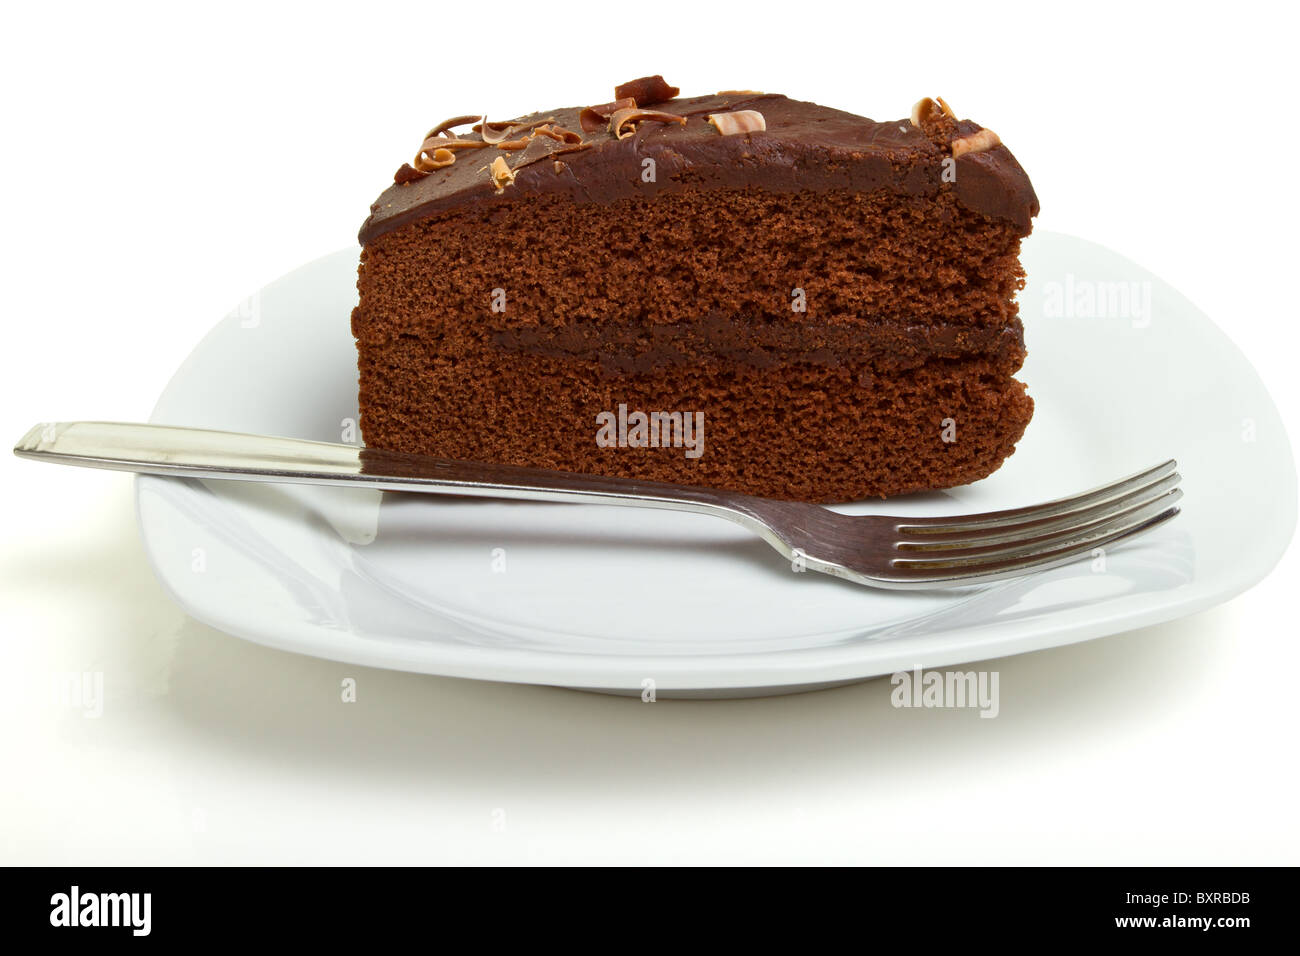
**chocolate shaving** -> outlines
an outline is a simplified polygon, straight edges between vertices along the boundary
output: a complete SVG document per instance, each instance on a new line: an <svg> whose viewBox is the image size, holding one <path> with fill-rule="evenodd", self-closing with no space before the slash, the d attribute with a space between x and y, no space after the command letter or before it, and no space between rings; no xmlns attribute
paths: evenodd
<svg viewBox="0 0 1300 956"><path fill-rule="evenodd" d="M925 97L913 104L910 121L913 126L918 128L932 121L936 115L941 114L941 110L932 98Z"/></svg>
<svg viewBox="0 0 1300 956"><path fill-rule="evenodd" d="M986 128L963 137L954 139L951 145L952 157L956 159L968 153L976 153L992 149L1000 145L1000 139L994 131Z"/></svg>
<svg viewBox="0 0 1300 956"><path fill-rule="evenodd" d="M417 155L414 161L414 166L417 171L427 173L435 169L442 168L452 165L455 161L455 153L450 149L439 147L430 149L427 142Z"/></svg>
<svg viewBox="0 0 1300 956"><path fill-rule="evenodd" d="M515 125L511 123L491 123L485 122L473 127L474 131L480 132L484 142L492 145L496 145L506 140L511 134Z"/></svg>
<svg viewBox="0 0 1300 956"><path fill-rule="evenodd" d="M421 152L427 152L438 149L452 150L485 148L488 144L481 141L456 138L439 137L429 137L421 144Z"/></svg>
<svg viewBox="0 0 1300 956"><path fill-rule="evenodd" d="M451 165L455 162L454 150L483 148L487 145L478 141L445 138L441 136L426 138L412 163L417 171L426 171Z"/></svg>
<svg viewBox="0 0 1300 956"><path fill-rule="evenodd" d="M611 115L618 110L636 107L636 101L629 97L614 102L585 108L580 114L579 121L582 130L588 133L597 131L605 127Z"/></svg>
<svg viewBox="0 0 1300 956"><path fill-rule="evenodd" d="M620 100L630 98L634 100L635 104L643 107L671 100L679 94L679 88L668 85L660 74L636 79L615 87L615 99Z"/></svg>
<svg viewBox="0 0 1300 956"><path fill-rule="evenodd" d="M510 169L503 156L497 156L487 168L495 188L498 193L504 192L505 186L513 185L515 178L515 172Z"/></svg>
<svg viewBox="0 0 1300 956"><path fill-rule="evenodd" d="M394 182L399 185L402 185L422 179L428 176L429 172L417 170L409 164L404 163L394 174Z"/></svg>
<svg viewBox="0 0 1300 956"><path fill-rule="evenodd" d="M582 142L582 138L580 134L556 125L547 124L540 126L534 131L534 135L543 136L550 138L562 143L571 144Z"/></svg>
<svg viewBox="0 0 1300 956"><path fill-rule="evenodd" d="M760 132L766 130L765 119L760 112L752 110L742 110L729 112L709 114L706 120L716 128L721 135L733 135L743 133Z"/></svg>
<svg viewBox="0 0 1300 956"><path fill-rule="evenodd" d="M553 122L553 117L524 124L511 121L488 122L477 125L471 128L476 132L480 132L485 142L491 145L497 145L508 140L516 134L528 131L540 126Z"/></svg>
<svg viewBox="0 0 1300 956"><path fill-rule="evenodd" d="M525 149L537 136L545 137L560 143L570 145L583 142L581 135L558 125L549 120L540 120L527 124L511 125L507 131L510 135L524 131L527 134L514 139L508 139L503 136L487 141L501 150L514 151Z"/></svg>
<svg viewBox="0 0 1300 956"><path fill-rule="evenodd" d="M927 126L938 122L945 117L952 120L956 119L955 114L947 103L940 97L935 98L925 97L916 103L913 107L911 117L912 125L918 127Z"/></svg>
<svg viewBox="0 0 1300 956"><path fill-rule="evenodd" d="M628 137L634 134L636 124L645 121L652 121L666 124L673 123L684 125L687 121L686 117L661 111L641 109L636 107L618 109L610 116L608 128L610 133L620 140Z"/></svg>
<svg viewBox="0 0 1300 956"><path fill-rule="evenodd" d="M452 118L444 121L430 130L425 136L426 140L432 138L437 137L446 131L456 127L478 122L482 121L484 117L480 115L466 115Z"/></svg>

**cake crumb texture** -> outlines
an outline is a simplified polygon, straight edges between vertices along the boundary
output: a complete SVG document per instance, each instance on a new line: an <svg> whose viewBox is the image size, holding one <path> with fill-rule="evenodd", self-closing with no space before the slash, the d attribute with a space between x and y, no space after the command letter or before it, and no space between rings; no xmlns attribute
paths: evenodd
<svg viewBox="0 0 1300 956"><path fill-rule="evenodd" d="M967 210L948 191L925 197L882 191L686 188L589 205L546 196L444 211L376 236L364 248L352 325L359 349L361 428L366 445L395 451L718 487L769 497L830 502L950 487L985 478L1011 454L1032 416L1033 402L1013 376L1024 360L1023 332L1013 298L1025 281L1018 259L1022 231L1014 224ZM704 454L689 459L680 448L599 447L596 416L620 406L647 411L704 412Z"/></svg>

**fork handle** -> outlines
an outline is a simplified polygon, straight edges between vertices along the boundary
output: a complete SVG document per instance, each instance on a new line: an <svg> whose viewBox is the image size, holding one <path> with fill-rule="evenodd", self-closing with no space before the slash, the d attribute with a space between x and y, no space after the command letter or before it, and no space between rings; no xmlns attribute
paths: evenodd
<svg viewBox="0 0 1300 956"><path fill-rule="evenodd" d="M138 473L203 478L334 485L437 494L645 507L713 514L753 527L743 505L747 496L702 487L569 473L532 468L453 460L363 448L345 444L165 425L104 422L43 423L32 428L14 448L15 455L41 461Z"/></svg>

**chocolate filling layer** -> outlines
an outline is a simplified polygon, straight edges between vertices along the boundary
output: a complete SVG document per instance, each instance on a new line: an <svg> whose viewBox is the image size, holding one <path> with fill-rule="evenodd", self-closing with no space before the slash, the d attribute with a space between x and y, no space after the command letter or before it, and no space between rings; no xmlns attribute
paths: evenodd
<svg viewBox="0 0 1300 956"><path fill-rule="evenodd" d="M904 369L918 366L931 358L956 358L973 353L985 354L993 364L1017 369L1024 355L1023 337L1016 328L962 328L948 325L938 326L883 320L864 326L826 328L730 316L716 311L696 320L666 326L616 320L576 321L559 328L502 329L489 334L494 347L503 352L595 361L606 375L642 374L663 369L694 366L705 360L761 369L803 364L826 368L869 365L879 369Z"/></svg>

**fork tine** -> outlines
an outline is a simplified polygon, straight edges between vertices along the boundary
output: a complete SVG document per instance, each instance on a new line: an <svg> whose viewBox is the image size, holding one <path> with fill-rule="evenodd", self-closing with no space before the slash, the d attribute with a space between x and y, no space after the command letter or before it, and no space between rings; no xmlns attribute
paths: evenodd
<svg viewBox="0 0 1300 956"><path fill-rule="evenodd" d="M1173 507L1137 525L1114 530L1105 535L1025 558L1004 558L979 565L956 568L928 568L906 567L896 568L878 579L883 586L920 588L953 586L984 583L1010 578L1065 565L1091 553L1094 549L1120 543L1159 527L1180 513L1180 508Z"/></svg>
<svg viewBox="0 0 1300 956"><path fill-rule="evenodd" d="M878 586L897 589L920 589L975 585L1013 578L1070 564L1096 548L1118 544L1139 536L1164 524L1179 514L1181 509L1175 507L1138 526L1052 554L1044 554L1028 560L1008 559L986 565L977 570L939 572L898 569L874 578Z"/></svg>
<svg viewBox="0 0 1300 956"><path fill-rule="evenodd" d="M1057 499L1028 507L970 515L932 518L911 518L899 520L897 527L898 532L926 535L987 530L1000 530L1031 521L1067 515L1100 505L1143 489L1176 473L1177 462L1171 459L1162 464L1117 481L1068 498Z"/></svg>
<svg viewBox="0 0 1300 956"><path fill-rule="evenodd" d="M1062 532L1071 533L1133 510L1142 505L1163 498L1180 483L1180 476L1175 473L1129 493L1055 517L1035 517L1018 523L987 529L953 532L927 532L900 539L896 544L899 549L916 553L917 557L938 556L958 550L1002 544L1018 545Z"/></svg>
<svg viewBox="0 0 1300 956"><path fill-rule="evenodd" d="M1035 556L1085 544L1092 546L1096 539L1141 525L1172 507L1182 496L1181 489L1173 489L1156 498L1104 516L1080 526L1075 526L1048 534L1029 537L1014 542L921 552L903 552L891 562L895 567L900 566L954 569L976 569L994 558L1017 559L1031 559Z"/></svg>

